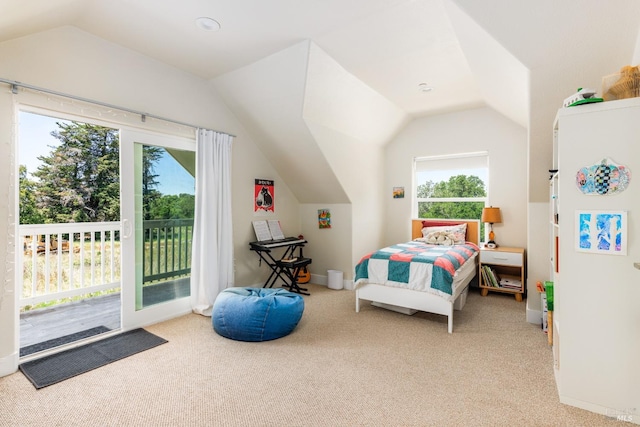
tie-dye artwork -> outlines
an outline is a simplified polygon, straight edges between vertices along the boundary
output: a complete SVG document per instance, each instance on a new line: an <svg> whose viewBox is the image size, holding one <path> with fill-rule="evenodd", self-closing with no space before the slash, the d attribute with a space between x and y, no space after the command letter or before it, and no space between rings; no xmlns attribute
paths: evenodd
<svg viewBox="0 0 640 427"><path fill-rule="evenodd" d="M576 211L576 234L578 238L576 250L583 252L590 252L603 254L626 255L627 251L627 239L626 234L627 222L626 211L613 212L609 211Z"/></svg>
<svg viewBox="0 0 640 427"><path fill-rule="evenodd" d="M631 172L626 166L620 165L607 158L602 160L600 163L589 166L582 167L576 174L576 184L581 192L588 195L610 195L619 193L625 190L630 183L631 177Z"/></svg>

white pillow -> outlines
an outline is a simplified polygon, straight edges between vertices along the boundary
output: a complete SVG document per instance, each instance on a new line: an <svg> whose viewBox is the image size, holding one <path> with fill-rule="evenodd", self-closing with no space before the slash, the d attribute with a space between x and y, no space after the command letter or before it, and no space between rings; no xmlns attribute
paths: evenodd
<svg viewBox="0 0 640 427"><path fill-rule="evenodd" d="M454 244L464 244L466 241L466 232L467 224L465 223L463 224L447 226L426 227L422 228L423 237L427 238L428 234L434 232L442 231L447 232L453 234Z"/></svg>

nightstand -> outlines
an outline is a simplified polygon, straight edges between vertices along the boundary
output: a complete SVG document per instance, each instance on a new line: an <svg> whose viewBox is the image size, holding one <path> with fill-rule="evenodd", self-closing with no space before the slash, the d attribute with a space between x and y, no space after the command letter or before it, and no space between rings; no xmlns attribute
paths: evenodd
<svg viewBox="0 0 640 427"><path fill-rule="evenodd" d="M481 295L486 296L489 291L493 291L514 294L517 301L522 301L525 290L525 251L523 248L505 247L499 247L492 249L482 247L480 251L479 270L479 285L481 289Z"/></svg>

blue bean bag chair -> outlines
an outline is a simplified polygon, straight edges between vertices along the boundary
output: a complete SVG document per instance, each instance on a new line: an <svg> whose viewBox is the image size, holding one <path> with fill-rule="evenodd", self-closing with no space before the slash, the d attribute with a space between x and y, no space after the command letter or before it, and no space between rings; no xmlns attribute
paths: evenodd
<svg viewBox="0 0 640 427"><path fill-rule="evenodd" d="M280 288L276 289L231 287L224 290L218 295L213 305L212 318L213 328L219 335L234 340L255 342L273 340L287 335L294 330L302 316L304 308L304 301L301 295Z"/></svg>

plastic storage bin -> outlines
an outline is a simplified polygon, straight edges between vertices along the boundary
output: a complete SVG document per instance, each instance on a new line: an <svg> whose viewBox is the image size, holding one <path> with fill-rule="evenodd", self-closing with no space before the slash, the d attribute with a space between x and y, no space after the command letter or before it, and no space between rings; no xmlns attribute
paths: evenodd
<svg viewBox="0 0 640 427"><path fill-rule="evenodd" d="M343 273L342 271L334 270L328 270L328 288L338 290L343 289Z"/></svg>

